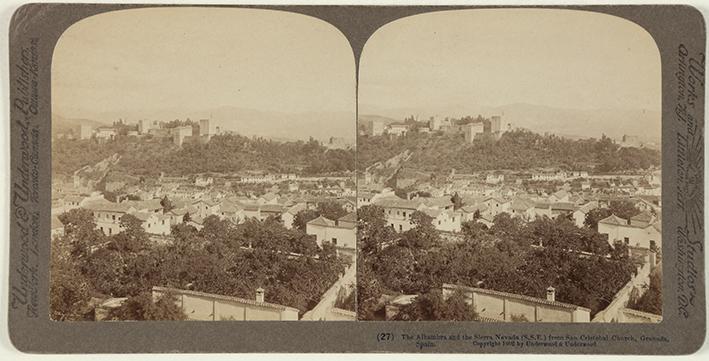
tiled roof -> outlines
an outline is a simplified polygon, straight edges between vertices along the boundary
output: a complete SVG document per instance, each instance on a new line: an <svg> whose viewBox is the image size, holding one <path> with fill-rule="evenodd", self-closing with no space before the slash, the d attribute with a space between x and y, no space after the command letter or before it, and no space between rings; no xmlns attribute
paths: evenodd
<svg viewBox="0 0 709 361"><path fill-rule="evenodd" d="M589 202L579 207L579 209L578 210L584 213L587 213L592 210L596 208L597 208L597 206L595 202Z"/></svg>
<svg viewBox="0 0 709 361"><path fill-rule="evenodd" d="M275 194L270 192L261 196L261 198L265 199L266 201L270 201L277 198L278 196Z"/></svg>
<svg viewBox="0 0 709 361"><path fill-rule="evenodd" d="M101 200L91 201L86 203L83 207L89 210L96 211L103 211L125 213L131 209L131 205L127 202L119 203L111 202L102 198Z"/></svg>
<svg viewBox="0 0 709 361"><path fill-rule="evenodd" d="M338 221L353 222L357 222L356 212L351 212L342 217L338 219L340 220Z"/></svg>
<svg viewBox="0 0 709 361"><path fill-rule="evenodd" d="M398 197L388 197L386 198L382 198L375 201L374 204L387 208L396 208L416 210L420 206L421 202L412 200L408 200L402 199Z"/></svg>
<svg viewBox="0 0 709 361"><path fill-rule="evenodd" d="M294 205L287 210L287 213L294 215L295 215L299 212L306 209L308 207L303 203L298 203Z"/></svg>
<svg viewBox="0 0 709 361"><path fill-rule="evenodd" d="M570 202L556 202L551 205L552 210L553 210L574 211L576 208L575 204Z"/></svg>
<svg viewBox="0 0 709 361"><path fill-rule="evenodd" d="M220 206L220 210L223 212L227 212L231 213L236 212L241 210L242 208L240 205L235 202L230 201L226 200L228 201L223 201Z"/></svg>
<svg viewBox="0 0 709 361"><path fill-rule="evenodd" d="M133 201L129 201L125 202L127 203L135 208L135 209L140 210L146 209L149 210L154 210L161 209L162 207L161 203L161 199L148 199L150 200Z"/></svg>
<svg viewBox="0 0 709 361"><path fill-rule="evenodd" d="M260 206L260 210L264 212L276 213L280 213L283 212L283 207L280 205L265 204Z"/></svg>
<svg viewBox="0 0 709 361"><path fill-rule="evenodd" d="M515 210L526 210L532 208L534 208L534 204L533 202L522 199L517 198L512 201L510 207Z"/></svg>
<svg viewBox="0 0 709 361"><path fill-rule="evenodd" d="M307 224L320 226L333 227L335 226L334 221L328 219L322 216L318 216L318 217L308 222L307 223Z"/></svg>
<svg viewBox="0 0 709 361"><path fill-rule="evenodd" d="M628 222L624 219L617 216L613 214L610 215L610 216L599 221L598 223L627 226Z"/></svg>
<svg viewBox="0 0 709 361"><path fill-rule="evenodd" d="M642 221L646 222L650 222L653 218L652 214L650 212L646 211L644 211L632 217L631 216L631 220Z"/></svg>
<svg viewBox="0 0 709 361"><path fill-rule="evenodd" d="M444 197L422 197L417 199L427 206L432 207L447 207L451 205L452 205L452 203L450 197L442 196Z"/></svg>
<svg viewBox="0 0 709 361"><path fill-rule="evenodd" d="M150 218L153 214L154 213L142 212L136 212L132 214L134 216L140 220L144 222Z"/></svg>
<svg viewBox="0 0 709 361"><path fill-rule="evenodd" d="M443 211L438 209L437 209L425 208L427 209L423 209L422 212L434 218L434 219L436 218L443 213Z"/></svg>
<svg viewBox="0 0 709 361"><path fill-rule="evenodd" d="M476 211L480 211L480 212L484 211L488 209L488 206L484 203L478 203L474 204L469 204L464 206L460 209L462 212L469 213L473 213Z"/></svg>

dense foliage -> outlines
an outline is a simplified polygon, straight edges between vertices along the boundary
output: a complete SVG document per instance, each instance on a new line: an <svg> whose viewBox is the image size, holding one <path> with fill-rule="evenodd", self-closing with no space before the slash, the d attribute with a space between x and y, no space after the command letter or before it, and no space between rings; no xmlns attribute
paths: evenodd
<svg viewBox="0 0 709 361"><path fill-rule="evenodd" d="M515 130L503 134L499 140L483 139L472 144L466 142L461 134L417 133L412 131L401 137L375 136L359 136L358 141L358 169L364 169L377 162L386 160L406 150L413 151L413 156L405 164L409 167L426 171L448 172L452 169L462 172L503 169L520 170L541 167L563 167L568 169L604 172L619 172L645 169L660 165L661 159L659 151L645 148L635 148L621 147L607 137L574 140L553 135L544 136L525 130Z"/></svg>
<svg viewBox="0 0 709 361"><path fill-rule="evenodd" d="M463 224L463 241L455 242L442 240L426 215L417 211L412 217L415 227L408 231L397 234L385 223L383 209L369 205L361 208L358 214L358 245L360 253L358 260L358 311L362 319L373 319L382 308L382 294L423 294L440 290L443 283L473 286L543 298L547 287L552 286L557 289L557 300L590 308L594 314L607 306L615 294L631 277L635 268L622 245L613 250L603 236L588 227L579 228L566 218L555 219L542 218L526 223L503 212L494 218L494 225L489 229L476 221Z"/></svg>
<svg viewBox="0 0 709 361"><path fill-rule="evenodd" d="M99 143L94 140L78 140L54 139L52 143L52 169L55 175L70 175L81 167L94 164L114 154L119 154L121 159L116 170L126 174L138 176L155 176L163 172L169 175L189 175L197 173L216 172L228 173L247 170L259 170L282 173L289 172L301 172L305 174L319 174L337 172L353 171L355 166L354 150L328 149L315 140L308 141L280 142L259 138L252 138L236 135L219 135L214 137L207 143L185 143L181 148L174 145L171 140L161 141L154 139L140 139L132 137L119 137L114 141Z"/></svg>
<svg viewBox="0 0 709 361"><path fill-rule="evenodd" d="M174 240L165 244L152 242L135 217L128 215L121 217L122 231L109 237L96 230L91 213L82 209L75 209L59 216L65 227L65 236L53 239L52 270L52 314L54 319L79 319L91 294L106 295L114 297L135 297L151 290L154 285L178 288L191 288L198 291L252 299L260 286L266 290L266 301L294 307L303 312L313 307L325 291L343 274L347 263L337 255L335 249L328 246L318 247L313 237L296 230L288 230L277 219L271 218L261 221L250 219L239 225L211 216L204 219L204 227L200 230L186 224L174 225L172 231ZM119 314L135 317L137 310Z"/></svg>

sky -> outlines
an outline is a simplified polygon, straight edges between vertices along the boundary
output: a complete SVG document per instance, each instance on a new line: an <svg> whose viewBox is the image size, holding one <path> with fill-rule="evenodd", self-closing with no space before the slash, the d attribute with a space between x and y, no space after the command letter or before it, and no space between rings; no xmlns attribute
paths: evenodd
<svg viewBox="0 0 709 361"><path fill-rule="evenodd" d="M355 112L355 68L352 50L343 35L331 25L320 20L302 15L268 10L211 8L155 8L117 11L90 17L74 24L62 35L55 49L52 68L53 111L66 118L90 118L97 113L165 109L197 110L228 106L285 113L328 112Z"/></svg>
<svg viewBox="0 0 709 361"><path fill-rule="evenodd" d="M392 22L379 29L366 43L361 60L359 84L360 114L375 114L383 109L412 108L443 108L449 105L469 104L475 107L492 107L520 103L560 108L583 109L612 108L659 111L661 106L660 56L653 39L639 26L629 21L609 15L571 10L527 9L487 9L481 10L446 11L413 16Z"/></svg>

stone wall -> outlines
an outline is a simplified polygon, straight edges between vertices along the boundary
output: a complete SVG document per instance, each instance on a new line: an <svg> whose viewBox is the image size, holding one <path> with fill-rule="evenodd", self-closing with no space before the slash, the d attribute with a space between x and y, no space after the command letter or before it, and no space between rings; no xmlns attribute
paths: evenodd
<svg viewBox="0 0 709 361"><path fill-rule="evenodd" d="M627 305L633 290L636 290L638 297L642 296L650 282L650 276L651 272L656 266L652 265L651 266L650 257L646 257L646 261L638 270L637 274L622 288L617 292L612 301L606 308L595 315L592 322L622 322L620 314L621 312ZM659 263L657 267L660 267Z"/></svg>
<svg viewBox="0 0 709 361"><path fill-rule="evenodd" d="M352 321L356 319L356 314L353 312L336 308L335 305L340 288L344 287L353 291L356 284L356 263L353 262L347 269L341 278L336 281L323 295L320 301L315 307L304 314L301 320L319 321L328 321L345 320Z"/></svg>
<svg viewBox="0 0 709 361"><path fill-rule="evenodd" d="M298 310L291 307L253 300L186 290L158 287L153 287L153 298L155 299L170 292L176 299L176 304L182 308L189 320L216 321L224 320L235 321L262 320L270 320L279 321L298 320Z"/></svg>

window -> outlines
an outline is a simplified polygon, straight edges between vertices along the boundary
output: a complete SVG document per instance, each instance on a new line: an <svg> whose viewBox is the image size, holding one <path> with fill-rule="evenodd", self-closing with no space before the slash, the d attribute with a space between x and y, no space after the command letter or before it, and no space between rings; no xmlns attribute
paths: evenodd
<svg viewBox="0 0 709 361"><path fill-rule="evenodd" d="M112 233L112 228L108 228L109 232L109 235L113 234Z"/></svg>
<svg viewBox="0 0 709 361"><path fill-rule="evenodd" d="M399 231L402 231L403 229L403 227L400 223L399 227Z"/></svg>
<svg viewBox="0 0 709 361"><path fill-rule="evenodd" d="M116 216L114 215L113 214L112 218L115 222L116 219Z"/></svg>
<svg viewBox="0 0 709 361"><path fill-rule="evenodd" d="M331 242L333 245L337 245L337 238L334 238L334 236L331 240Z"/></svg>
<svg viewBox="0 0 709 361"><path fill-rule="evenodd" d="M650 249L652 250L656 250L657 248L656 242L654 240L650 240L649 243Z"/></svg>
<svg viewBox="0 0 709 361"><path fill-rule="evenodd" d="M624 237L624 243L627 245L629 245L629 237Z"/></svg>
<svg viewBox="0 0 709 361"><path fill-rule="evenodd" d="M406 213L404 210L403 215L405 217L406 217Z"/></svg>
<svg viewBox="0 0 709 361"><path fill-rule="evenodd" d="M163 218L162 223L163 226L165 224L165 220Z"/></svg>

